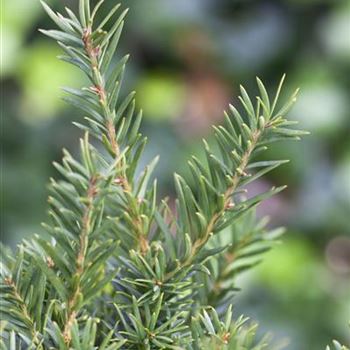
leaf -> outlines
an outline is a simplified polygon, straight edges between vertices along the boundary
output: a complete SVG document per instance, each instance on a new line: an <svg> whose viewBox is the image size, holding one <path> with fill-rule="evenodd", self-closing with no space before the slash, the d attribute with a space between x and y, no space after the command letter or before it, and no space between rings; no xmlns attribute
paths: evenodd
<svg viewBox="0 0 350 350"><path fill-rule="evenodd" d="M106 72L109 67L114 54L115 54L116 49L123 29L124 23L120 17L116 23L117 23L117 28L109 44L106 48L101 65L102 73ZM109 40L108 34L105 39L105 40Z"/></svg>
<svg viewBox="0 0 350 350"><path fill-rule="evenodd" d="M261 80L257 77L256 78L257 84L260 92L261 98L262 104L263 102L264 110L266 111L266 115L265 116L267 119L268 120L270 116L270 100L268 94L264 85Z"/></svg>
<svg viewBox="0 0 350 350"><path fill-rule="evenodd" d="M48 267L46 262L43 261L41 257L34 254L32 254L32 256L36 263L40 268L47 278L52 284L58 294L62 300L67 300L68 298L67 290L64 286L63 282L55 273L55 272Z"/></svg>
<svg viewBox="0 0 350 350"><path fill-rule="evenodd" d="M88 19L86 12L86 3L90 0L79 0L79 13L80 21L84 29L85 28L87 27L87 17Z"/></svg>
<svg viewBox="0 0 350 350"><path fill-rule="evenodd" d="M101 22L97 28L96 31L97 33L100 30L102 30L104 26L110 19L119 8L122 5L119 3L117 3L109 12L106 16Z"/></svg>
<svg viewBox="0 0 350 350"><path fill-rule="evenodd" d="M74 34L75 32L71 26L62 16L60 17L55 14L52 10L44 1L40 0L41 4L49 16L56 24L56 25L64 31L66 32L70 32Z"/></svg>
<svg viewBox="0 0 350 350"><path fill-rule="evenodd" d="M39 29L39 31L48 36L58 41L59 41L68 46L71 45L75 47L82 47L83 45L82 40L77 37L73 35L60 31L56 30L47 30Z"/></svg>
<svg viewBox="0 0 350 350"><path fill-rule="evenodd" d="M282 88L284 81L286 77L286 74L284 74L281 79L276 92L272 105L271 110L271 114L273 113L277 104Z"/></svg>
<svg viewBox="0 0 350 350"><path fill-rule="evenodd" d="M138 181L138 184L135 191L135 196L141 198L145 196L146 189L151 176L159 160L159 156L156 156L151 162L145 169L143 173Z"/></svg>
<svg viewBox="0 0 350 350"><path fill-rule="evenodd" d="M249 116L249 121L251 125L251 126L253 129L256 125L256 117L254 108L249 96L243 86L241 85L240 87L241 95L239 98Z"/></svg>

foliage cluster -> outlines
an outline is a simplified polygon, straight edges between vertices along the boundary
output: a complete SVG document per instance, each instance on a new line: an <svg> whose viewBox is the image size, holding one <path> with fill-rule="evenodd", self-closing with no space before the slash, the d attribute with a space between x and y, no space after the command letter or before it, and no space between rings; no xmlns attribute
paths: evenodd
<svg viewBox="0 0 350 350"><path fill-rule="evenodd" d="M241 86L240 111L231 104L225 116L225 124L214 128L217 144L211 145L204 141L206 164L202 164L195 156L190 159L189 166L197 187L192 188L184 178L176 173L174 178L177 196L175 211L167 199L157 200L157 183L151 175L157 162L157 157L140 172L139 163L147 140L139 131L143 112L135 110L135 92L122 96L121 87L128 55L116 61L114 57L127 11L119 12L120 4L113 7L100 23L95 22L103 0L91 9L89 0L79 0L79 15L66 8L67 16L56 13L43 2L43 7L59 29L41 31L56 40L65 53L61 59L77 67L86 75L90 86L79 89L65 88L66 100L84 112L85 120L74 124L85 132L80 142L80 159L65 150L62 162L53 164L61 175L59 180L51 179L49 202L50 222L46 223L47 236L23 241L15 254L4 248L1 265L1 312L6 321L1 323L2 338L1 347L5 349L169 349L249 349L260 350L273 348L268 337L256 339L256 326L243 317L233 320L232 299L237 290L236 279L240 273L255 266L274 244L282 231L268 229L266 220L257 220L254 210L259 203L284 189L279 187L252 197L248 196L246 186L287 161L265 159L264 154L270 144L278 141L299 139L305 132L291 128L295 123L284 118L296 99L297 91L284 103L278 102L284 78L271 99L262 82L257 78L259 95L254 102ZM336 349L342 349L338 343L333 343Z"/></svg>

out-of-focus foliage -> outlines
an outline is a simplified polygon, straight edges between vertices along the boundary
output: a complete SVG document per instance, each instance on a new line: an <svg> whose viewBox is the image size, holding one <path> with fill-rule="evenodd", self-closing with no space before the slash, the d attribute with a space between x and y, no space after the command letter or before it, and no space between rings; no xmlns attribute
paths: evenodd
<svg viewBox="0 0 350 350"><path fill-rule="evenodd" d="M277 337L290 337L290 350L318 350L335 338L346 345L350 342L347 324L350 312L350 94L350 3L345 0L333 2L325 0L243 1L211 0L152 0L141 2L131 0L122 2L131 8L126 33L122 39L122 53L131 52L132 58L126 80L137 89L139 104L145 107L144 133L152 140L145 162L160 150L161 161L157 172L164 181L160 184L162 193L173 194L170 176L174 170L186 173L186 169L178 169L180 164L184 164L189 150L202 156L198 151L201 138L209 131L210 125L220 121L223 109L242 81L254 84L254 75L259 75L272 87L283 72L288 73L290 87L301 86L301 93L292 115L313 133L303 143L283 146L272 153L274 157L287 153L293 161L270 176L277 184L290 183L289 189L260 208L260 214L273 214L274 220L271 225L283 224L289 228L282 245L278 246L256 270L255 274L241 280L246 292L238 304L267 329L272 329ZM36 27L47 27L49 20L43 16L37 1L10 0L2 4L2 38L3 42L1 75L2 79L2 147L3 151L1 216L3 241L15 245L20 238L33 232L42 232L37 223L44 219L46 191L42 186L54 172L50 160L59 158L62 144L71 149L76 146L76 131L68 126L67 120L76 120L77 112L64 106L57 97L59 87L63 84L80 86L80 82L69 66L54 59L57 49L36 33ZM267 179L251 188L252 195L270 186ZM52 2L56 7L72 1ZM170 107L176 99L176 106Z"/></svg>

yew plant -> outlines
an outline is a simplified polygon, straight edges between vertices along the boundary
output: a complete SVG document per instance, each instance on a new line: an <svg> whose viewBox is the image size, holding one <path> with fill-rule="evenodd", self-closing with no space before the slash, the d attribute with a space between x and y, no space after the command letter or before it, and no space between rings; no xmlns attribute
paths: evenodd
<svg viewBox="0 0 350 350"><path fill-rule="evenodd" d="M21 241L15 254L3 247L1 262L1 349L113 350L118 349L175 349L198 350L203 349L258 350L274 348L267 336L261 339L255 336L257 326L242 316L237 317L233 311L232 300L237 290L236 279L241 272L254 267L274 244L283 230L267 230L266 219L256 219L255 207L262 201L281 191L284 187L275 188L250 198L245 189L247 185L287 161L264 159L264 151L276 141L295 140L306 133L292 128L295 123L284 118L296 99L297 90L285 101L279 102L284 77L273 95L268 94L262 82L257 78L259 95L253 100L241 86L240 107L229 106L223 125L214 127L216 146L204 142L205 164L195 157L190 158L189 165L196 186L175 173L176 210L171 210L166 199L157 199L157 183L151 175L157 162L157 157L139 173L138 164L147 141L139 132L143 112L135 110L135 92L122 96L120 92L128 55L116 61L115 55L127 11L116 4L99 23L96 16L104 0L91 9L89 0L80 0L78 15L67 8L65 16L55 12L44 3L43 7L58 29L40 31L58 42L64 53L61 59L77 67L88 78L89 86L79 89L65 88L67 101L82 110L84 119L74 124L84 132L80 145L80 157L76 159L64 149L62 163L53 163L62 178L58 180L50 179L49 220L44 226L48 234Z"/></svg>

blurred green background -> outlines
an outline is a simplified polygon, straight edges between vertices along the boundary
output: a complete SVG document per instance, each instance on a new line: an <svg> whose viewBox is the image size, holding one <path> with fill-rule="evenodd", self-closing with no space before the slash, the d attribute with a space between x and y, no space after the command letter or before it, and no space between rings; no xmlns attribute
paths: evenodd
<svg viewBox="0 0 350 350"><path fill-rule="evenodd" d="M250 91L255 92L255 75L261 76L271 91L283 73L287 73L286 92L301 86L301 94L290 116L300 121L301 128L311 131L312 135L297 143L279 145L270 151L272 157L289 158L293 161L255 185L257 190L264 189L271 182L277 185L289 183L287 191L260 207L260 214L272 215L271 224L289 227L283 244L276 248L254 272L243 276L240 282L244 292L237 296L236 313L243 312L259 321L262 331L271 330L277 339L289 339L288 350L320 350L335 337L349 345L350 333L347 323L350 319L350 21L350 1L302 0L142 0L121 1L131 9L118 54L132 53L126 79L126 88L137 89L139 104L145 111L143 130L150 140L144 161L159 153L162 160L157 171L162 194L173 192L172 174L175 170L186 174L186 162L190 152L199 152L203 135L210 139L211 125L221 121L224 109L229 102L237 103L238 85L243 82ZM2 167L1 240L13 246L23 237L41 232L40 223L46 216L46 184L50 176L57 176L50 162L60 159L62 146L76 151L80 133L70 124L81 117L79 111L71 109L60 100L60 86L79 86L84 82L80 74L71 67L55 58L60 53L55 44L38 33L37 28L49 28L53 26L36 0L3 0L2 5L2 62L1 73L2 95ZM76 7L76 0L50 1L56 10L63 10L63 6ZM111 6L115 1L106 0Z"/></svg>

